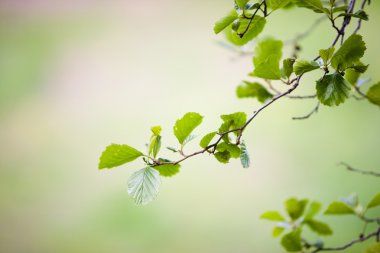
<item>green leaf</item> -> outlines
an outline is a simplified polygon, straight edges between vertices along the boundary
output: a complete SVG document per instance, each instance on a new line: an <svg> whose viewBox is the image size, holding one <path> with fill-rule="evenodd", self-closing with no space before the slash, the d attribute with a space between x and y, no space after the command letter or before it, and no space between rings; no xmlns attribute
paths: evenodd
<svg viewBox="0 0 380 253"><path fill-rule="evenodd" d="M189 136L196 127L200 125L204 117L197 113L193 112L189 112L184 115L181 119L177 120L173 128L175 136L176 136L180 144L183 144L184 142Z"/></svg>
<svg viewBox="0 0 380 253"><path fill-rule="evenodd" d="M232 24L232 22L238 18L238 15L236 11L234 10L233 10L226 16L220 19L216 22L214 26L214 30L215 34L217 34L224 30L227 27L231 24Z"/></svg>
<svg viewBox="0 0 380 253"><path fill-rule="evenodd" d="M151 130L154 135L160 135L160 134L162 130L161 126L155 126L151 127Z"/></svg>
<svg viewBox="0 0 380 253"><path fill-rule="evenodd" d="M282 8L290 3L290 0L266 0L267 7L270 9L275 10L281 8Z"/></svg>
<svg viewBox="0 0 380 253"><path fill-rule="evenodd" d="M317 81L316 90L317 88L317 97L321 103L328 106L337 105L337 106L345 101L349 97L350 85L339 73L335 73L330 75L326 75Z"/></svg>
<svg viewBox="0 0 380 253"><path fill-rule="evenodd" d="M375 207L380 206L380 192L376 194L372 199L367 206L367 209Z"/></svg>
<svg viewBox="0 0 380 253"><path fill-rule="evenodd" d="M232 30L232 26L225 29L226 35L227 40L234 44L238 46L242 46L252 40L260 34L264 28L264 27L266 23L266 19L258 15L255 15L255 16L250 24L249 25L249 20L248 20L244 18L239 18L240 24L236 32ZM241 36L244 32L244 36L241 37Z"/></svg>
<svg viewBox="0 0 380 253"><path fill-rule="evenodd" d="M348 67L352 66L354 63L359 61L361 57L363 57L366 47L361 35L354 34L347 38L343 44L339 49L334 55L331 60L331 63L332 67L338 71L343 71Z"/></svg>
<svg viewBox="0 0 380 253"><path fill-rule="evenodd" d="M134 200L137 205L144 205L152 201L158 195L160 183L161 183L159 173L158 171L150 167L145 168L140 170L132 174L128 182L128 193Z"/></svg>
<svg viewBox="0 0 380 253"><path fill-rule="evenodd" d="M321 235L331 235L333 232L328 224L315 220L308 220L304 222L311 230Z"/></svg>
<svg viewBox="0 0 380 253"><path fill-rule="evenodd" d="M305 216L305 220L307 220L311 219L320 211L322 206L321 205L319 202L313 201L309 206L309 207L306 212Z"/></svg>
<svg viewBox="0 0 380 253"><path fill-rule="evenodd" d="M373 244L369 247L366 249L364 253L380 253L380 242L376 242L378 243Z"/></svg>
<svg viewBox="0 0 380 253"><path fill-rule="evenodd" d="M361 10L358 11L354 13L342 13L338 15L338 17L345 16L345 17L348 16L360 19L367 21L369 20L368 15L365 11Z"/></svg>
<svg viewBox="0 0 380 253"><path fill-rule="evenodd" d="M285 203L285 208L289 216L292 220L296 220L303 215L304 211L308 201L307 199L299 200L298 200L294 198L289 198Z"/></svg>
<svg viewBox="0 0 380 253"><path fill-rule="evenodd" d="M321 67L314 61L308 61L300 59L296 59L296 60L293 67L296 75L300 75L300 74L312 71L316 69L318 69Z"/></svg>
<svg viewBox="0 0 380 253"><path fill-rule="evenodd" d="M179 151L175 148L171 147L166 147L167 149L175 153L176 153Z"/></svg>
<svg viewBox="0 0 380 253"><path fill-rule="evenodd" d="M219 144L218 144L216 149L220 152L228 151L230 155L231 158L239 158L240 156L240 149L237 145L223 142Z"/></svg>
<svg viewBox="0 0 380 253"><path fill-rule="evenodd" d="M159 173L161 176L170 177L178 173L179 173L180 167L180 165L178 164L166 164L162 165L156 166L153 168L156 169Z"/></svg>
<svg viewBox="0 0 380 253"><path fill-rule="evenodd" d="M278 226L274 227L274 228L272 232L273 237L277 237L282 234L282 233L285 229L283 227L279 227Z"/></svg>
<svg viewBox="0 0 380 253"><path fill-rule="evenodd" d="M210 143L214 137L217 133L218 132L213 132L209 133L202 138L199 144L204 150Z"/></svg>
<svg viewBox="0 0 380 253"><path fill-rule="evenodd" d="M292 0L298 7L302 7L310 9L314 11L314 12L321 13L328 12L328 10L325 10L327 9L323 7L321 0Z"/></svg>
<svg viewBox="0 0 380 253"><path fill-rule="evenodd" d="M127 145L123 144L124 145L116 144L112 144L108 146L107 146L105 151L101 155L98 167L99 169L110 168L116 167L132 161L143 155L141 152Z"/></svg>
<svg viewBox="0 0 380 253"><path fill-rule="evenodd" d="M343 6L334 7L332 12L334 13L341 12L345 12L346 11L348 6L346 5L341 5Z"/></svg>
<svg viewBox="0 0 380 253"><path fill-rule="evenodd" d="M275 211L269 211L264 213L259 217L262 219L264 219L272 221L285 221L285 219L279 212Z"/></svg>
<svg viewBox="0 0 380 253"><path fill-rule="evenodd" d="M367 96L369 101L374 104L380 106L380 82L378 82L378 83L370 87L370 88L367 92Z"/></svg>
<svg viewBox="0 0 380 253"><path fill-rule="evenodd" d="M230 153L228 151L225 151L221 152L216 152L214 155L217 160L222 163L228 163L230 158L231 158Z"/></svg>
<svg viewBox="0 0 380 253"><path fill-rule="evenodd" d="M250 97L259 99L257 100L262 103L269 99L273 97L272 94L267 91L267 89L260 84L256 82L252 83L253 82L244 81L237 87L236 92L238 97L241 98L248 98Z"/></svg>
<svg viewBox="0 0 380 253"><path fill-rule="evenodd" d="M242 112L236 112L236 113L224 115L221 115L221 118L226 125L228 126L226 131L233 129L239 128L243 126L246 122L246 113ZM218 131L221 133L224 131Z"/></svg>
<svg viewBox="0 0 380 253"><path fill-rule="evenodd" d="M345 204L344 202L338 201L333 201L328 207L324 214L329 215L338 215L353 214L355 213L353 209Z"/></svg>
<svg viewBox="0 0 380 253"><path fill-rule="evenodd" d="M243 140L240 145L240 151L241 149L240 158L241 163L243 167L244 168L248 168L250 165L250 159L249 154L246 147L244 140Z"/></svg>
<svg viewBox="0 0 380 253"><path fill-rule="evenodd" d="M344 77L352 86L356 86L358 80L360 76L360 73L356 71L353 69L350 68L346 70L345 73Z"/></svg>
<svg viewBox="0 0 380 253"><path fill-rule="evenodd" d="M267 39L260 41L255 50L255 54L253 58L253 61L255 68L252 74L254 76L267 79L278 80L281 78L279 63L282 56L282 48L283 44L282 41L271 38L267 38Z"/></svg>
<svg viewBox="0 0 380 253"><path fill-rule="evenodd" d="M284 235L281 240L281 245L289 252L295 252L300 251L302 250L301 237L301 230L299 229L296 230L291 232Z"/></svg>
<svg viewBox="0 0 380 253"><path fill-rule="evenodd" d="M291 58L288 58L283 60L283 67L282 71L285 77L289 78L293 72L293 66L295 62L295 59Z"/></svg>
<svg viewBox="0 0 380 253"><path fill-rule="evenodd" d="M331 59L334 53L335 49L335 47L331 47L327 49L323 49L319 50L319 54L323 61L324 61L325 65L327 65L329 60Z"/></svg>
<svg viewBox="0 0 380 253"><path fill-rule="evenodd" d="M153 135L151 138L151 142L149 148L149 155L153 154L153 156L155 159L161 147L161 136L159 135Z"/></svg>
<svg viewBox="0 0 380 253"><path fill-rule="evenodd" d="M235 0L236 3L241 10L243 10L245 6L249 1L250 0Z"/></svg>

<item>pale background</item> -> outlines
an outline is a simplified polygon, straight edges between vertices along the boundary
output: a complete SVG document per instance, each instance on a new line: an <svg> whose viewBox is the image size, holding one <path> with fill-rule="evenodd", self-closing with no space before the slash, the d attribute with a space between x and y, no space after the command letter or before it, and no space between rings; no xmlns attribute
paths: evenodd
<svg viewBox="0 0 380 253"><path fill-rule="evenodd" d="M242 169L238 161L222 166L214 158L204 155L184 162L181 173L172 178L163 178L159 197L146 207L136 207L127 194L126 185L129 175L144 165L139 161L111 170L97 171L98 158L105 146L111 143L125 143L142 150L150 135L150 126L163 125L164 145L175 146L172 127L176 119L191 110L205 115L204 124L195 131L201 135L216 129L220 125L219 115L239 111L251 112L260 105L255 100L238 100L234 93L236 85L252 70L251 57L241 56L220 45L224 37L212 34L213 23L231 9L233 1L176 1L172 0L116 1L79 0L75 1L42 0L2 1L0 8L0 252L99 253L112 252L155 253L180 252L217 253L230 252L283 252L277 240L271 237L272 223L260 220L258 215L267 210L282 210L284 199L293 196L320 200L326 203L356 191L364 203L380 189L379 179L350 173L337 166L337 162L344 161L363 169L380 169L379 147L380 109L366 102L350 101L336 108L322 107L319 113L306 121L292 121L291 117L304 115L313 108L315 101L279 101L263 112L247 130L245 137L253 165L248 170ZM281 11L270 16L262 37L268 34L280 39L288 39L303 31L313 23L318 16L307 10ZM378 25L380 21L380 3L374 0L369 12L371 23L364 22L363 34L368 47L364 61L371 64L367 75L379 82ZM363 225L353 218L320 217L331 224L336 234L326 241L333 247L357 236ZM304 49L302 56L307 59L314 57L320 48L329 46L335 34L326 21L312 35L303 41ZM303 80L298 94L312 94L317 74ZM379 216L379 208L368 214ZM360 246L348 252L357 252ZM189 151L197 147L190 145Z"/></svg>

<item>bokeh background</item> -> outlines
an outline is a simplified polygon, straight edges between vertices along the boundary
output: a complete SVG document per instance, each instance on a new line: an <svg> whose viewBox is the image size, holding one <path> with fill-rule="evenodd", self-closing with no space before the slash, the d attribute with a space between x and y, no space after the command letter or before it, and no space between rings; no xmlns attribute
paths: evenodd
<svg viewBox="0 0 380 253"><path fill-rule="evenodd" d="M142 253L179 252L241 252L283 252L277 240L271 237L272 224L257 217L266 210L282 210L284 200L291 196L321 200L324 204L356 191L365 204L380 188L379 179L348 172L337 164L341 160L363 169L380 169L379 147L380 109L366 102L351 100L336 108L321 107L319 113L304 121L292 121L292 117L307 114L317 101L279 101L262 113L246 132L245 139L251 155L252 165L248 170L242 169L238 160L224 166L206 155L184 162L181 173L172 178L163 178L159 197L146 207L136 207L127 194L127 178L144 165L139 161L110 170L98 171L97 162L102 151L109 143L125 143L142 150L150 135L150 126L161 124L163 128L164 146L175 146L172 129L175 120L188 111L198 112L205 116L204 123L195 133L201 135L212 131L220 125L219 115L239 111L251 112L260 105L254 100L237 100L234 87L252 70L251 56L242 55L223 45L223 36L215 36L212 30L214 22L232 8L231 0L187 1L162 0L116 1L78 0L74 1L42 0L0 0L0 252L8 253L35 252L73 253L136 252ZM283 40L291 39L311 25L318 16L307 10L279 11L270 17L262 37L270 35ZM380 2L374 1L368 11L371 22L364 22L363 34L368 47L364 62L371 64L367 74L374 82L380 80L379 63L379 43ZM357 236L363 225L353 218L320 217L322 221L331 222L336 235L325 239L329 245L338 245ZM302 41L304 58L312 58L320 48L329 46L335 35L326 20L308 37ZM298 94L312 94L317 74L304 78ZM292 47L286 47L283 55L289 55ZM364 246L360 245L347 252L356 252ZM379 208L368 215L379 215ZM188 150L196 149L197 140Z"/></svg>

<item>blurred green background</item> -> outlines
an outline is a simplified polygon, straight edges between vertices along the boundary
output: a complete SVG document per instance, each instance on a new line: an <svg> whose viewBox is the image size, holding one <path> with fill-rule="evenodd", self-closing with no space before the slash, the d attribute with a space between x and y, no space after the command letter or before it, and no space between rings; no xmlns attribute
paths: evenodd
<svg viewBox="0 0 380 253"><path fill-rule="evenodd" d="M380 188L379 179L347 172L336 164L342 161L363 169L379 169L380 109L366 102L351 100L336 108L321 107L319 113L304 121L293 121L291 117L304 115L314 107L315 101L279 101L262 113L246 132L245 138L253 163L249 170L242 169L238 160L224 166L206 155L184 162L181 173L173 178L163 178L159 197L146 207L136 207L128 196L126 183L130 174L143 166L140 161L110 170L97 171L98 158L105 146L111 143L126 143L142 150L150 135L150 126L162 124L165 146L173 146L172 124L187 111L198 112L205 116L204 123L196 132L200 135L214 130L220 124L219 115L239 111L251 112L260 105L252 100L237 100L234 87L252 70L251 56L242 56L220 45L224 37L212 34L213 23L232 8L232 0L188 1L161 0L129 1L109 1L79 0L75 1L41 0L18 1L2 0L0 4L0 253L75 252L137 252L141 253L194 252L283 252L276 239L271 238L272 224L257 218L266 210L282 210L284 199L293 196L320 200L326 203L356 191L365 204ZM311 25L318 16L307 10L279 11L270 17L262 37L270 35L280 39L291 39ZM364 62L371 64L367 74L374 82L380 80L378 44L379 40L380 2L374 1L369 9L370 23L365 22L362 32L368 47ZM321 217L331 223L336 235L325 239L330 246L338 245L357 236L363 225L352 217ZM320 48L329 46L335 35L326 20L303 42L302 58L312 58ZM296 94L313 94L316 76L309 74ZM347 252L357 252L365 245L358 245ZM368 215L380 215L378 208ZM289 54L292 47L286 47L284 55Z"/></svg>

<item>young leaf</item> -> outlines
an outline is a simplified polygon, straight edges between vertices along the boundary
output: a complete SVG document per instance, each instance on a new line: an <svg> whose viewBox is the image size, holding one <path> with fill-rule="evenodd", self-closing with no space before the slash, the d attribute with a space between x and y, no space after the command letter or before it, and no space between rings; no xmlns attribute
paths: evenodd
<svg viewBox="0 0 380 253"><path fill-rule="evenodd" d="M238 46L242 46L249 42L259 35L262 31L263 30L266 23L266 19L258 15L255 15L255 16L250 24L248 19L243 18L239 18L240 23L238 28L236 32L231 28L233 27L227 27L225 30L227 40L234 44Z"/></svg>
<svg viewBox="0 0 380 253"><path fill-rule="evenodd" d="M246 114L243 112L236 112L236 113L225 115L221 115L221 118L226 125L227 126L225 131L242 127L246 122ZM224 131L220 131L220 133L224 132Z"/></svg>
<svg viewBox="0 0 380 253"><path fill-rule="evenodd" d="M250 165L250 159L249 154L246 147L244 140L243 140L240 145L240 151L241 149L240 158L241 163L243 167L244 168L248 168Z"/></svg>
<svg viewBox="0 0 380 253"><path fill-rule="evenodd" d="M319 50L319 54L323 61L324 61L325 65L327 65L329 60L331 59L334 53L335 49L334 47L330 47L330 48L324 50L324 49Z"/></svg>
<svg viewBox="0 0 380 253"><path fill-rule="evenodd" d="M145 168L140 170L132 174L128 182L128 193L134 200L137 205L144 205L152 201L158 195L160 183L161 183L159 173L158 171L150 167Z"/></svg>
<svg viewBox="0 0 380 253"><path fill-rule="evenodd" d="M331 60L331 63L332 67L338 71L343 71L348 67L352 66L355 62L359 61L361 57L363 57L366 47L361 35L354 34L347 38L343 44L339 49L334 55Z"/></svg>
<svg viewBox="0 0 380 253"><path fill-rule="evenodd" d="M338 215L353 214L355 213L353 209L344 203L340 201L335 201L330 204L324 214L329 215Z"/></svg>
<svg viewBox="0 0 380 253"><path fill-rule="evenodd" d="M340 200L350 207L354 209L359 205L359 201L358 196L356 193L352 193L350 196L346 197L344 197L340 198Z"/></svg>
<svg viewBox="0 0 380 253"><path fill-rule="evenodd" d="M162 130L161 126L153 126L152 128L151 126L151 130L153 134L154 135L160 135L160 134Z"/></svg>
<svg viewBox="0 0 380 253"><path fill-rule="evenodd" d="M250 0L235 0L236 3L241 10L243 10L245 6L249 1Z"/></svg>
<svg viewBox="0 0 380 253"><path fill-rule="evenodd" d="M159 173L162 176L166 177L170 177L178 173L179 173L180 167L180 165L178 164L165 164L163 165L155 166L154 169L156 169Z"/></svg>
<svg viewBox="0 0 380 253"><path fill-rule="evenodd" d="M161 147L161 136L159 135L153 135L151 138L151 142L149 148L149 155L153 154L153 156L155 159Z"/></svg>
<svg viewBox="0 0 380 253"><path fill-rule="evenodd" d="M367 209L372 208L379 206L380 206L380 192L376 194L368 204L367 207Z"/></svg>
<svg viewBox="0 0 380 253"><path fill-rule="evenodd" d="M308 220L304 222L311 230L321 235L331 235L333 232L328 224L315 220Z"/></svg>
<svg viewBox="0 0 380 253"><path fill-rule="evenodd" d="M282 233L285 229L283 227L279 227L278 226L274 227L274 228L272 232L273 237L277 237L282 234Z"/></svg>
<svg viewBox="0 0 380 253"><path fill-rule="evenodd" d="M234 10L232 10L228 15L220 19L216 22L214 26L214 30L215 34L217 34L224 30L227 27L231 24L232 24L232 22L238 18L238 15L236 11Z"/></svg>
<svg viewBox="0 0 380 253"><path fill-rule="evenodd" d="M266 0L267 7L270 9L275 10L283 7L289 4L290 2L290 0Z"/></svg>
<svg viewBox="0 0 380 253"><path fill-rule="evenodd" d="M228 151L225 151L221 152L216 152L214 155L217 160L222 163L228 163L230 158L231 158L230 153Z"/></svg>
<svg viewBox="0 0 380 253"><path fill-rule="evenodd" d="M214 137L217 133L218 132L212 132L204 136L201 140L199 144L203 149L207 147L210 143Z"/></svg>
<svg viewBox="0 0 380 253"><path fill-rule="evenodd" d="M184 142L196 127L200 125L204 117L197 113L193 112L189 112L184 115L181 119L177 120L173 128L175 136L176 136L180 144L183 144Z"/></svg>
<svg viewBox="0 0 380 253"><path fill-rule="evenodd" d="M317 13L321 13L325 12L327 13L329 12L328 9L324 8L322 4L321 0L292 0L297 6L307 8L312 10Z"/></svg>
<svg viewBox="0 0 380 253"><path fill-rule="evenodd" d="M273 97L273 95L266 90L268 89L265 88L260 84L256 82L252 83L253 82L244 81L236 88L236 93L239 98L249 98L247 97L257 98L258 101L262 103L269 99Z"/></svg>
<svg viewBox="0 0 380 253"><path fill-rule="evenodd" d="M240 156L240 149L237 145L223 142L217 145L217 151L221 152L228 151L230 155L231 158L239 158Z"/></svg>
<svg viewBox="0 0 380 253"><path fill-rule="evenodd" d="M289 216L292 220L296 220L303 215L304 211L308 201L307 199L299 200L298 200L294 198L289 198L285 203L285 208Z"/></svg>
<svg viewBox="0 0 380 253"><path fill-rule="evenodd" d="M285 219L279 212L275 211L269 211L264 213L259 217L262 219L264 219L272 221L285 221Z"/></svg>
<svg viewBox="0 0 380 253"><path fill-rule="evenodd" d="M370 87L370 88L367 92L367 96L369 101L374 104L380 106L380 82L378 82L378 83Z"/></svg>
<svg viewBox="0 0 380 253"><path fill-rule="evenodd" d="M342 13L338 15L338 17L345 16L345 17L348 16L360 19L367 21L368 21L368 15L365 11L361 10L358 11L354 13Z"/></svg>
<svg viewBox="0 0 380 253"><path fill-rule="evenodd" d="M306 212L305 216L305 220L307 220L311 219L320 211L322 206L321 205L319 202L313 201L309 206L309 207Z"/></svg>
<svg viewBox="0 0 380 253"><path fill-rule="evenodd" d="M282 41L271 38L266 39L261 41L257 46L255 50L255 54L253 58L253 61L255 68L252 74L254 76L267 79L278 80L281 78L279 63L282 55L282 48L283 44Z"/></svg>
<svg viewBox="0 0 380 253"><path fill-rule="evenodd" d="M352 86L356 86L358 80L359 80L360 75L361 74L353 69L349 68L347 69L346 69L344 77Z"/></svg>
<svg viewBox="0 0 380 253"><path fill-rule="evenodd" d="M350 85L339 73L335 73L330 75L326 75L322 78L317 81L316 90L317 88L317 97L321 103L328 106L337 105L337 106L342 103L348 98L350 89Z"/></svg>
<svg viewBox="0 0 380 253"><path fill-rule="evenodd" d="M314 61L308 61L300 59L296 59L296 60L293 67L294 71L296 75L300 75L300 74L312 71L319 68L319 64Z"/></svg>
<svg viewBox="0 0 380 253"><path fill-rule="evenodd" d="M283 67L282 71L284 75L288 78L290 77L293 72L293 66L295 62L295 59L291 58L288 58L283 60Z"/></svg>
<svg viewBox="0 0 380 253"><path fill-rule="evenodd" d="M141 152L127 145L123 144L124 145L116 144L112 144L108 146L107 146L105 151L101 155L98 167L99 169L110 168L116 167L132 161L143 155Z"/></svg>
<svg viewBox="0 0 380 253"><path fill-rule="evenodd" d="M295 252L300 251L302 250L301 237L301 230L299 229L296 230L291 232L284 235L281 240L281 245L289 252Z"/></svg>

